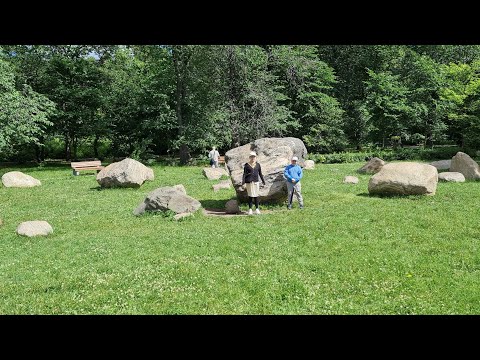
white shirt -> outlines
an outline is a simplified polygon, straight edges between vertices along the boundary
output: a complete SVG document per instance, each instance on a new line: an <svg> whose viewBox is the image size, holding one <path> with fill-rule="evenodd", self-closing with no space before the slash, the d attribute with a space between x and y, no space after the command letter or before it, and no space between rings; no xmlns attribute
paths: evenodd
<svg viewBox="0 0 480 360"><path fill-rule="evenodd" d="M218 161L219 156L219 152L216 150L211 150L209 153L208 157L211 159L215 160L213 161Z"/></svg>

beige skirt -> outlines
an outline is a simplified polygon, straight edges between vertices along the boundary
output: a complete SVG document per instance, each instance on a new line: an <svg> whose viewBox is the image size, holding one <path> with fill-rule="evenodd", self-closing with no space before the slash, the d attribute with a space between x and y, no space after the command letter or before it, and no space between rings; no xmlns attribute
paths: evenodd
<svg viewBox="0 0 480 360"><path fill-rule="evenodd" d="M247 191L249 197L258 197L259 195L259 186L260 182L252 182L250 183L245 183Z"/></svg>

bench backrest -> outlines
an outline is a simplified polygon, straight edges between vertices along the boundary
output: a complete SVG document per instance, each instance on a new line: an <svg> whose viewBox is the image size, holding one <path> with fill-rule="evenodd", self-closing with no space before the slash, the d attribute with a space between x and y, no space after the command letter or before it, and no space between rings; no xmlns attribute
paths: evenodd
<svg viewBox="0 0 480 360"><path fill-rule="evenodd" d="M91 167L96 167L101 166L101 161L99 160L95 161L91 161L77 162L72 162L71 165L72 168Z"/></svg>
<svg viewBox="0 0 480 360"><path fill-rule="evenodd" d="M219 162L225 162L225 156L219 156L218 161Z"/></svg>

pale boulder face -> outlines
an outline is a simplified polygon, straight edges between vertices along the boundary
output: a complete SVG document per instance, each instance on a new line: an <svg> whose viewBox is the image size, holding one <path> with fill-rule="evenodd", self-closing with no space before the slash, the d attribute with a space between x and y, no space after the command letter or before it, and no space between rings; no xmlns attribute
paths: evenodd
<svg viewBox="0 0 480 360"><path fill-rule="evenodd" d="M451 165L449 170L452 172L459 172L464 175L465 179L472 180L480 180L480 167L469 155L462 152L458 152L455 156L452 157Z"/></svg>
<svg viewBox="0 0 480 360"><path fill-rule="evenodd" d="M223 175L228 176L228 174L224 168L214 168L208 167L210 168L204 168L203 170L203 174L207 179L212 180L216 180L220 179Z"/></svg>
<svg viewBox="0 0 480 360"><path fill-rule="evenodd" d="M101 186L106 188L115 187L139 187L146 181L154 181L154 175L153 170L133 159L127 158L122 161L110 164L99 172L96 177L97 181Z"/></svg>
<svg viewBox="0 0 480 360"><path fill-rule="evenodd" d="M31 176L18 171L6 172L2 177L2 182L5 187L12 187L25 188L30 187L41 186L41 182L37 179L36 179Z"/></svg>
<svg viewBox="0 0 480 360"><path fill-rule="evenodd" d="M315 162L312 160L305 160L304 165L305 163L304 169L308 170L312 170L315 169Z"/></svg>
<svg viewBox="0 0 480 360"><path fill-rule="evenodd" d="M380 171L371 177L368 186L368 190L370 194L399 195L435 195L438 179L438 173L436 168L430 165L412 162L402 162L400 163L391 163L384 165Z"/></svg>
<svg viewBox="0 0 480 360"><path fill-rule="evenodd" d="M438 174L439 181L454 182L465 182L465 178L463 174L458 172L443 172Z"/></svg>
<svg viewBox="0 0 480 360"><path fill-rule="evenodd" d="M197 200L187 195L183 186L184 185L175 185L177 186L163 187L159 188L149 193L144 200L133 212L134 215L140 215L147 211L164 211L171 210L178 214L195 212L201 207L201 203Z"/></svg>
<svg viewBox="0 0 480 360"><path fill-rule="evenodd" d="M30 237L39 236L46 236L53 233L53 228L48 222L44 221L26 221L28 222L23 222L18 226L16 230L17 234L26 236Z"/></svg>
<svg viewBox="0 0 480 360"><path fill-rule="evenodd" d="M370 159L366 164L357 170L358 173L367 174L374 174L379 172L386 163L381 159L377 157L373 157L375 158Z"/></svg>
<svg viewBox="0 0 480 360"><path fill-rule="evenodd" d="M356 184L358 184L359 180L357 177L353 176L345 176L344 180L343 178L343 183Z"/></svg>
<svg viewBox="0 0 480 360"><path fill-rule="evenodd" d="M226 164L239 201L244 202L248 201L247 191L241 187L243 174L244 165L249 161L249 153L254 150L257 154L257 162L260 163L266 184L265 187L260 186L260 201L264 202L280 203L286 201L287 195L286 181L283 176L284 169L290 163L293 156L297 156L299 159L297 163L301 166L304 166L304 159L308 153L302 140L295 138L262 138L248 144L227 151L225 155Z"/></svg>

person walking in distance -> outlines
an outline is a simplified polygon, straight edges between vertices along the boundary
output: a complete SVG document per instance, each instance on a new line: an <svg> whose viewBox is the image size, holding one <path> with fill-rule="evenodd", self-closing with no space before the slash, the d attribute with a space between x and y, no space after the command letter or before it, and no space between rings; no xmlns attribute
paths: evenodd
<svg viewBox="0 0 480 360"><path fill-rule="evenodd" d="M260 164L257 162L256 153L252 151L249 156L249 162L245 163L244 167L244 171L242 181L242 186L245 186L248 194L249 200L249 209L248 214L251 215L253 214L252 210L253 202L255 199L256 214L260 214L259 203L259 177L261 180L263 185L265 185L265 181L262 172Z"/></svg>
<svg viewBox="0 0 480 360"><path fill-rule="evenodd" d="M303 172L301 168L297 163L299 157L293 156L291 160L291 164L285 167L284 173L284 177L285 177L287 181L288 199L288 203L287 208L290 210L292 207L293 197L294 192L299 203L300 210L304 208L303 198L301 192L301 185L300 181L303 176Z"/></svg>
<svg viewBox="0 0 480 360"><path fill-rule="evenodd" d="M210 160L210 164L212 168L218 168L219 166L218 167L219 152L217 151L215 146L213 146L211 151L210 151L208 156Z"/></svg>

